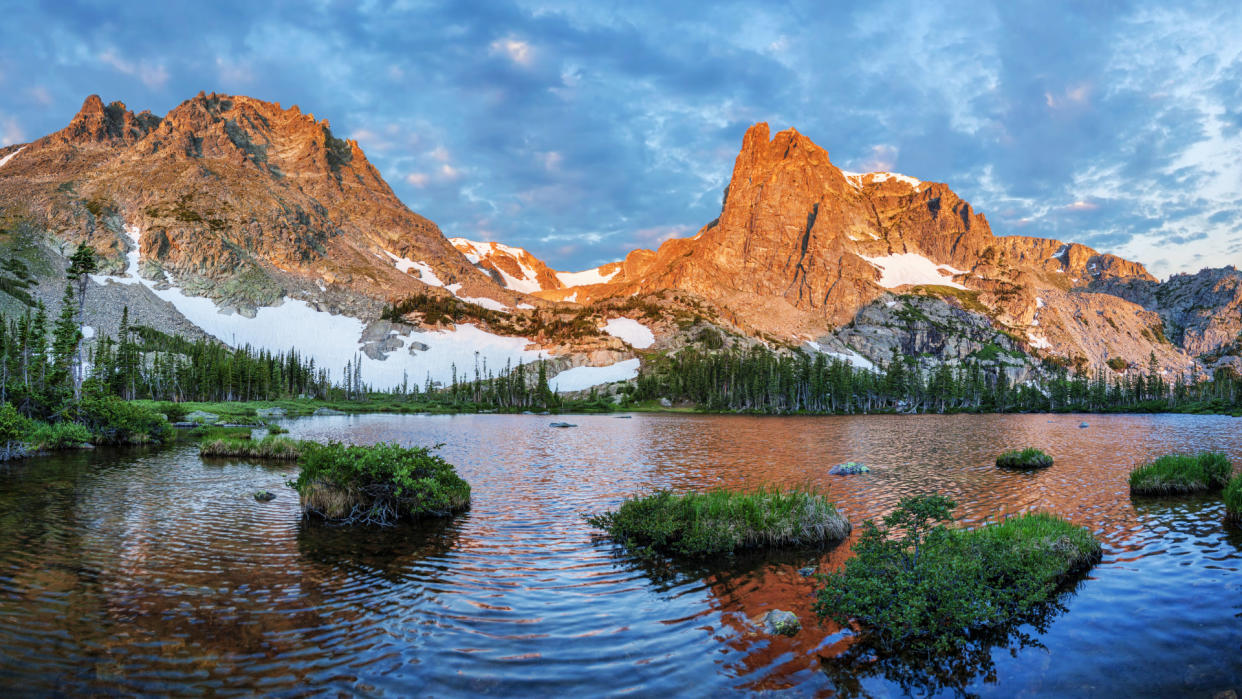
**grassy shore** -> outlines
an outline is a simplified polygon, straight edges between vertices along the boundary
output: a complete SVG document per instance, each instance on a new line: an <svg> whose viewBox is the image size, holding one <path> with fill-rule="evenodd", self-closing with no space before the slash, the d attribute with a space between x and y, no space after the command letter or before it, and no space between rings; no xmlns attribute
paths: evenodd
<svg viewBox="0 0 1242 699"><path fill-rule="evenodd" d="M1053 458L1042 450L1033 447L1029 447L1021 450L1010 450L997 457L996 466L1004 468L1026 470L1031 470L1049 467L1053 465Z"/></svg>
<svg viewBox="0 0 1242 699"><path fill-rule="evenodd" d="M844 626L859 623L869 644L882 652L918 652L930 655L951 652L969 642L972 632L1017 622L1054 596L1060 585L1095 564L1101 556L1101 546L1089 531L1048 513L1025 514L970 530L949 528L955 502L940 496L916 496L903 499L895 511L883 519L883 527L868 521L845 567L824 577L824 587L818 591L815 612Z"/></svg>
<svg viewBox="0 0 1242 699"><path fill-rule="evenodd" d="M1159 495L1182 494L1218 490L1224 487L1230 478L1232 466L1225 454L1217 452L1202 452L1196 455L1176 454L1162 456L1133 470L1129 478L1131 495Z"/></svg>
<svg viewBox="0 0 1242 699"><path fill-rule="evenodd" d="M666 553L694 556L715 554L754 548L827 545L844 539L850 533L850 524L824 496L807 490L764 488L751 492L738 492L718 489L702 493L676 494L667 490L626 500L614 511L588 517L587 521L621 543L636 548L647 548Z"/></svg>

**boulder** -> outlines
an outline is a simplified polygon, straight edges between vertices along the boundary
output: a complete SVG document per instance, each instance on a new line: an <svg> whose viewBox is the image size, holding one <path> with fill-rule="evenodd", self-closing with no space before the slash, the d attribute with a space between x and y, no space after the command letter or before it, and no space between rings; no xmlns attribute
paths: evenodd
<svg viewBox="0 0 1242 699"><path fill-rule="evenodd" d="M871 469L863 464L857 462L849 461L835 466L830 469L829 473L833 475L854 475L858 474L869 473Z"/></svg>
<svg viewBox="0 0 1242 699"><path fill-rule="evenodd" d="M258 417L263 418L286 417L286 412L283 408L277 407L273 407L271 408L260 408L255 411Z"/></svg>
<svg viewBox="0 0 1242 699"><path fill-rule="evenodd" d="M314 416L336 416L345 415L345 413L331 408L322 407L315 410L312 414Z"/></svg>
<svg viewBox="0 0 1242 699"><path fill-rule="evenodd" d="M277 495L265 490L259 490L252 495L258 502L268 502L275 499Z"/></svg>
<svg viewBox="0 0 1242 699"><path fill-rule="evenodd" d="M1088 423L1084 422L1082 422L1081 424L1080 422L1079 428L1087 428L1089 427Z"/></svg>
<svg viewBox="0 0 1242 699"><path fill-rule="evenodd" d="M662 407L667 408L671 408L672 404L671 400L665 397L659 398L659 403Z"/></svg>
<svg viewBox="0 0 1242 699"><path fill-rule="evenodd" d="M809 577L815 573L816 569L812 566L808 566L799 569L798 573L804 577Z"/></svg>
<svg viewBox="0 0 1242 699"><path fill-rule="evenodd" d="M185 418L188 422L203 424L208 423L216 423L219 419L219 415L204 411L196 410L186 415Z"/></svg>
<svg viewBox="0 0 1242 699"><path fill-rule="evenodd" d="M576 427L577 425L572 423L564 422L554 422L549 425L555 428L567 428Z"/></svg>
<svg viewBox="0 0 1242 699"><path fill-rule="evenodd" d="M770 634L777 635L792 636L796 635L801 628L801 624L796 615L791 612L780 610L772 610L763 616L763 622L766 632Z"/></svg>

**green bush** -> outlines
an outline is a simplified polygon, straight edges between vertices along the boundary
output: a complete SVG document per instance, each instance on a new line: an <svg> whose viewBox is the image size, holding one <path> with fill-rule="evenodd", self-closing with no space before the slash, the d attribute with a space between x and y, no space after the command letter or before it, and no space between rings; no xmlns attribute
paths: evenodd
<svg viewBox="0 0 1242 699"><path fill-rule="evenodd" d="M20 458L26 454L23 442L30 429L29 421L24 417L9 403L2 403L0 407L0 462L15 458Z"/></svg>
<svg viewBox="0 0 1242 699"><path fill-rule="evenodd" d="M261 440L235 439L220 437L204 439L200 446L200 457L236 457L296 460L302 455L301 442L283 437L268 436Z"/></svg>
<svg viewBox="0 0 1242 699"><path fill-rule="evenodd" d="M114 396L85 398L77 407L77 419L94 433L96 444L141 444L168 441L173 437L173 428L163 415L150 408L133 403Z"/></svg>
<svg viewBox="0 0 1242 699"><path fill-rule="evenodd" d="M1133 470L1129 478L1131 495L1152 495L1181 494L1214 490L1224 487L1230 478L1232 467L1226 455L1218 452L1202 452L1196 455L1178 454L1162 456Z"/></svg>
<svg viewBox="0 0 1242 699"><path fill-rule="evenodd" d="M1226 487L1223 493L1223 498L1226 508L1226 519L1235 524L1242 525L1242 473L1232 479Z"/></svg>
<svg viewBox="0 0 1242 699"><path fill-rule="evenodd" d="M823 577L824 587L817 592L815 612L846 627L857 621L871 646L885 653L914 650L918 654L951 653L967 644L972 633L1009 624L1048 601L1062 582L1093 565L1100 558L1101 546L1088 531L1047 513L1026 514L973 530L950 529L954 502L940 495L905 497L894 512L883 519L883 528L868 520L853 550L855 554L840 570Z"/></svg>
<svg viewBox="0 0 1242 699"><path fill-rule="evenodd" d="M452 465L426 448L407 448L394 443L369 446L348 446L334 442L326 444L303 442L299 461L301 468L298 478L288 484L298 491L305 514L345 523L390 524L398 520L434 516L447 516L467 508L470 503L470 485L456 474Z"/></svg>
<svg viewBox="0 0 1242 699"><path fill-rule="evenodd" d="M170 422L183 422L189 411L185 408L183 404L174 402L160 402L153 407L156 411L165 415Z"/></svg>
<svg viewBox="0 0 1242 699"><path fill-rule="evenodd" d="M1053 458L1038 448L1029 447L1021 450L1010 450L997 457L996 466L1004 468L1023 469L1027 470L1050 467L1053 463Z"/></svg>
<svg viewBox="0 0 1242 699"><path fill-rule="evenodd" d="M82 444L91 442L93 436L89 429L81 424L70 422L60 422L56 423L36 423L26 440L35 450L53 450L79 448Z"/></svg>
<svg viewBox="0 0 1242 699"><path fill-rule="evenodd" d="M626 500L614 511L588 517L588 523L606 532L614 539L628 546L690 556L707 555L760 547L825 545L844 539L850 532L850 524L824 496L801 489L783 490L764 488L753 492L744 493L718 489L702 493L675 494L667 490Z"/></svg>

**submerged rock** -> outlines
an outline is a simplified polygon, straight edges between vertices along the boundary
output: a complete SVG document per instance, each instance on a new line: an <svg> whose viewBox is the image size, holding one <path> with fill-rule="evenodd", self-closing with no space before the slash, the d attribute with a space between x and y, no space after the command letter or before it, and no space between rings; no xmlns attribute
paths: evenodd
<svg viewBox="0 0 1242 699"><path fill-rule="evenodd" d="M780 610L771 610L762 618L766 633L790 636L796 635L801 628L801 624L796 615L791 612Z"/></svg>
<svg viewBox="0 0 1242 699"><path fill-rule="evenodd" d="M871 469L863 464L857 462L849 461L835 466L830 469L829 473L833 475L853 475L865 473L869 473Z"/></svg>
<svg viewBox="0 0 1242 699"><path fill-rule="evenodd" d="M565 428L576 427L577 425L572 423L562 422L554 422L549 425L555 428Z"/></svg>
<svg viewBox="0 0 1242 699"><path fill-rule="evenodd" d="M275 499L277 495L265 490L261 490L254 493L253 496L258 502L268 502Z"/></svg>
<svg viewBox="0 0 1242 699"><path fill-rule="evenodd" d="M1081 422L1079 426L1079 428L1088 428L1089 426L1087 422Z"/></svg>
<svg viewBox="0 0 1242 699"><path fill-rule="evenodd" d="M329 408L318 408L313 412L312 416L336 416L345 415L344 412Z"/></svg>

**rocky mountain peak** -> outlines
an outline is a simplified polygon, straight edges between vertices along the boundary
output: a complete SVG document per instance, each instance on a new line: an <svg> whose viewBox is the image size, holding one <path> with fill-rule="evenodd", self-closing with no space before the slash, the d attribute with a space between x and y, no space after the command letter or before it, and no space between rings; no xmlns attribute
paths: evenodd
<svg viewBox="0 0 1242 699"><path fill-rule="evenodd" d="M115 101L105 106L99 95L93 94L87 97L79 111L65 128L47 138L53 142L71 145L101 144L112 145L128 145L143 138L160 123L160 119L147 111L137 114L127 109L123 102Z"/></svg>

